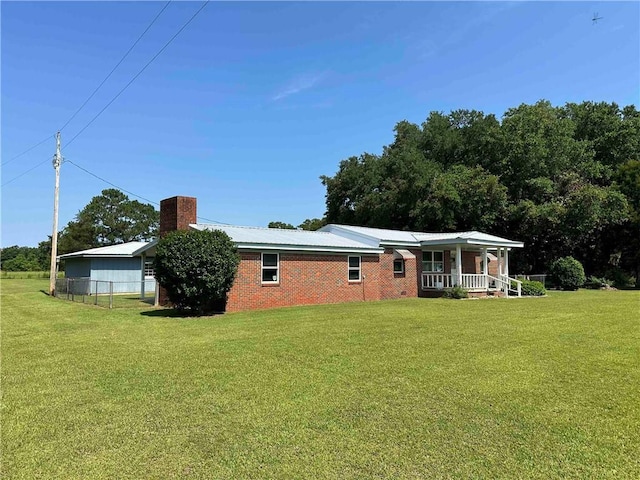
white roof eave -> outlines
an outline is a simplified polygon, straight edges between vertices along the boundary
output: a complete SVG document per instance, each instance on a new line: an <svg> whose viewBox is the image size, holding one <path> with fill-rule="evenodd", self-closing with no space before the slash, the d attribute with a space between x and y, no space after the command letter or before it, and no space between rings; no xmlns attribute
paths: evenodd
<svg viewBox="0 0 640 480"><path fill-rule="evenodd" d="M237 243L237 248L240 250L268 250L287 251L310 252L337 253L379 254L384 252L384 250L380 248L366 248L333 246L311 246L303 245L281 244L247 243Z"/></svg>
<svg viewBox="0 0 640 480"><path fill-rule="evenodd" d="M420 246L425 247L425 246L448 245L453 245L457 244L481 246L499 248L497 247L520 248L524 247L524 242L507 241L509 240L501 241L495 241L471 239L459 238L452 238L450 239L424 240L420 242Z"/></svg>

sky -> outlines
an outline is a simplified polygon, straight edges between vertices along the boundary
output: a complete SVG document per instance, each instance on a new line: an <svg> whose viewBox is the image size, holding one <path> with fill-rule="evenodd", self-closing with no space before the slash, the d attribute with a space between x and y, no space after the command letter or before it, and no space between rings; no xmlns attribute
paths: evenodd
<svg viewBox="0 0 640 480"><path fill-rule="evenodd" d="M61 168L59 229L63 228L92 198L111 186L95 176L152 202L177 195L198 197L198 215L207 220L238 225L266 226L271 220L297 224L325 213L325 191L320 175L334 176L341 160L366 152L378 153L393 140L393 126L401 120L422 123L432 111L475 109L501 117L508 108L545 99L557 105L588 100L640 106L640 2L357 2L349 3L327 2L210 2L102 114L82 130L150 60L203 4L199 2L171 2L136 46L84 108L61 131L64 162ZM35 246L52 234L55 134L93 92L167 2L4 2L0 3L1 174L2 226L0 245ZM15 158L50 135L46 142ZM602 20L591 22L596 11Z"/></svg>

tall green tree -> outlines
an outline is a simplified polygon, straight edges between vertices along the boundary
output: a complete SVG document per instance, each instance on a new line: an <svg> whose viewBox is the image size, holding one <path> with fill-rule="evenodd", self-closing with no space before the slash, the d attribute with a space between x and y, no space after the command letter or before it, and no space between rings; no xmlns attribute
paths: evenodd
<svg viewBox="0 0 640 480"><path fill-rule="evenodd" d="M523 104L507 110L500 119L474 110L455 110L449 113L432 112L421 126L403 120L395 126L395 139L377 155L366 153L341 161L336 175L320 177L326 189L326 221L384 228L445 231L478 229L524 241L526 247L512 254L514 270L522 273L545 272L554 259L570 255L580 260L590 273L601 273L610 267L610 259L620 259L619 267L640 276L640 116L635 106L620 107L614 103L585 102L554 106L542 100L532 105Z"/></svg>
<svg viewBox="0 0 640 480"><path fill-rule="evenodd" d="M63 230L59 242L59 253L66 253L91 248L135 241L147 241L157 236L159 225L159 212L151 205L128 199L127 195L116 189L107 189L102 191L101 195L94 197Z"/></svg>

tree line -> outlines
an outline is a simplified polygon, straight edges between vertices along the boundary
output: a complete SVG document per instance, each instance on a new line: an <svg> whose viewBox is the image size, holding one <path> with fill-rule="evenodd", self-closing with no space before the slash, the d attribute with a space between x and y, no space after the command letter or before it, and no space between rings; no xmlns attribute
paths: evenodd
<svg viewBox="0 0 640 480"><path fill-rule="evenodd" d="M513 272L525 273L545 273L554 259L570 254L583 263L588 273L594 275L632 274L637 279L640 268L640 114L633 104L622 108L614 103L583 102L554 106L547 100L508 109L501 118L475 110L456 110L449 113L432 112L421 126L404 120L396 124L394 143L383 147L381 154L364 153L341 161L336 175L320 177L326 189L326 222L428 232L477 230L525 242L525 248L516 250L510 259Z"/></svg>

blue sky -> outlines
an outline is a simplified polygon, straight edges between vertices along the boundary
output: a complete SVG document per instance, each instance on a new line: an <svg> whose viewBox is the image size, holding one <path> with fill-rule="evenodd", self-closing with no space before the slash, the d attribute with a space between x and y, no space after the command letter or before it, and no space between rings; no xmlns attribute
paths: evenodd
<svg viewBox="0 0 640 480"><path fill-rule="evenodd" d="M507 108L548 98L555 105L588 100L640 105L640 4L636 2L555 2L291 3L211 3L95 122L67 148L65 144L122 88L202 4L190 2L173 2L98 93L62 132L63 156L118 186L154 201L176 195L197 196L200 216L231 224L264 226L274 219L298 225L306 218L323 216L325 207L320 175L334 175L342 159L365 152L377 153L393 139L393 126L403 118L420 124L433 110L476 109L501 116ZM49 161L15 181L11 180L54 154L53 139L15 160L11 158L57 131L97 86L165 4L156 2L1 2L1 111L2 197L2 245L35 245L51 234L54 172ZM66 162L61 172L60 229L108 185ZM604 18L593 26L591 18L596 11Z"/></svg>

